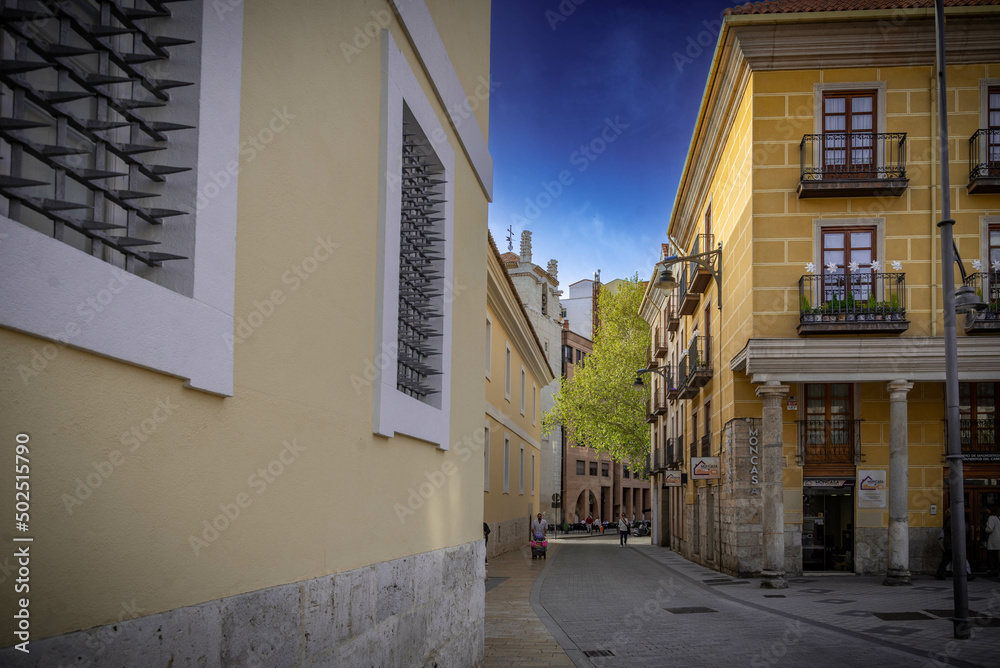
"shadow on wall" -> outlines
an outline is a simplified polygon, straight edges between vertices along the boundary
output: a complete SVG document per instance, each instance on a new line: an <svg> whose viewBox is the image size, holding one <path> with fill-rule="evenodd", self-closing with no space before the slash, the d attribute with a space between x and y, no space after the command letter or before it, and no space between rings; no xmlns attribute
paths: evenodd
<svg viewBox="0 0 1000 668"><path fill-rule="evenodd" d="M528 545L529 537L530 517L526 515L508 520L488 524L491 530L487 547L487 559L498 556L510 551L519 549Z"/></svg>

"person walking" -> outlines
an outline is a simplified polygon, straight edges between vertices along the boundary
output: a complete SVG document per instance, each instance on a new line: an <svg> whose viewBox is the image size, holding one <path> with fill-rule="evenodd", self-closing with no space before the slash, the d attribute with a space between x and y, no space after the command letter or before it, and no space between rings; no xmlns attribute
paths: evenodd
<svg viewBox="0 0 1000 668"><path fill-rule="evenodd" d="M991 513L985 527L987 556L987 577L995 577L1000 576L1000 506L995 505L991 509Z"/></svg>
<svg viewBox="0 0 1000 668"><path fill-rule="evenodd" d="M620 540L620 547L624 548L626 546L630 527L630 523L626 518L624 513L622 510L618 522L618 529Z"/></svg>
<svg viewBox="0 0 1000 668"><path fill-rule="evenodd" d="M938 539L942 541L942 556L935 575L935 579L940 580L944 580L947 565L951 563L953 558L952 541L952 519L951 507L945 509L944 514L944 520L940 538ZM972 574L968 560L966 560L966 569L967 579L971 581L976 579L976 576ZM968 531L967 525L965 530Z"/></svg>
<svg viewBox="0 0 1000 668"><path fill-rule="evenodd" d="M593 515L588 515L587 519L586 517L586 522L588 534L592 534L593 530L593 526L594 520L592 516Z"/></svg>
<svg viewBox="0 0 1000 668"><path fill-rule="evenodd" d="M542 540L544 539L548 529L548 524L543 518L541 513L537 513L537 519L532 522L531 529L532 539L537 540Z"/></svg>
<svg viewBox="0 0 1000 668"><path fill-rule="evenodd" d="M486 553L486 557L485 561L488 565L488 540L491 530L486 522L483 523L484 537L484 553Z"/></svg>

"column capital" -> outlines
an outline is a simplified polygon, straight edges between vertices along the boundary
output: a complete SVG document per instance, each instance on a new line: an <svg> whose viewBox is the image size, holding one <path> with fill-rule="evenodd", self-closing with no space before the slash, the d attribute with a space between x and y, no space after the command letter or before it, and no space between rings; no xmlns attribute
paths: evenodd
<svg viewBox="0 0 1000 668"><path fill-rule="evenodd" d="M905 380L897 379L887 383L886 388L890 395L890 399L894 401L905 401L907 393L912 389L914 384Z"/></svg>
<svg viewBox="0 0 1000 668"><path fill-rule="evenodd" d="M790 386L781 384L777 381L767 381L766 383L757 387L756 392L757 396L778 396L786 394L790 390Z"/></svg>

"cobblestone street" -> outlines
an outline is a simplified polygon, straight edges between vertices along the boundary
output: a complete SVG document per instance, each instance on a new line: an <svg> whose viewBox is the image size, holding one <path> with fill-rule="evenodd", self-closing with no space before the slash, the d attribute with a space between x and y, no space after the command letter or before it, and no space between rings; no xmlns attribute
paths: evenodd
<svg viewBox="0 0 1000 668"><path fill-rule="evenodd" d="M675 666L996 666L1000 660L1000 582L982 578L969 583L970 608L974 626L972 641L953 641L951 620L952 581L939 582L928 576L916 576L912 587L882 587L881 578L848 576L791 577L788 590L761 590L756 580L738 580L692 563L665 548L651 546L647 538L636 539L622 550L615 536L559 538L550 541L548 560L535 561L517 551L492 560L486 596L486 665L537 665L628 666L636 665Z"/></svg>

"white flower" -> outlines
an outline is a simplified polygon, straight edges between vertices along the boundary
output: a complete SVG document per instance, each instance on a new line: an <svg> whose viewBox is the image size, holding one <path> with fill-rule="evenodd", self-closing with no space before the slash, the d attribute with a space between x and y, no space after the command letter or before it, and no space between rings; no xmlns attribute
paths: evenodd
<svg viewBox="0 0 1000 668"><path fill-rule="evenodd" d="M881 266L879 261L875 260L874 259L871 263L871 270L873 273L877 273L881 270Z"/></svg>
<svg viewBox="0 0 1000 668"><path fill-rule="evenodd" d="M855 261L851 261L848 266L849 270L851 273L855 273L859 270L859 266L857 262Z"/></svg>
<svg viewBox="0 0 1000 668"><path fill-rule="evenodd" d="M895 271L899 271L902 269L902 265L901 261L896 260L891 262L893 270Z"/></svg>
<svg viewBox="0 0 1000 668"><path fill-rule="evenodd" d="M826 271L832 274L837 272L838 267L835 261L831 261L826 264Z"/></svg>
<svg viewBox="0 0 1000 668"><path fill-rule="evenodd" d="M981 260L977 259L973 259L971 263L974 270L974 271L978 272L982 271L983 266Z"/></svg>
<svg viewBox="0 0 1000 668"><path fill-rule="evenodd" d="M816 270L816 265L812 262L808 262L805 266L805 270L806 270L808 274L814 274Z"/></svg>
<svg viewBox="0 0 1000 668"><path fill-rule="evenodd" d="M993 271L1000 272L1000 260L994 260L992 263L992 267Z"/></svg>

